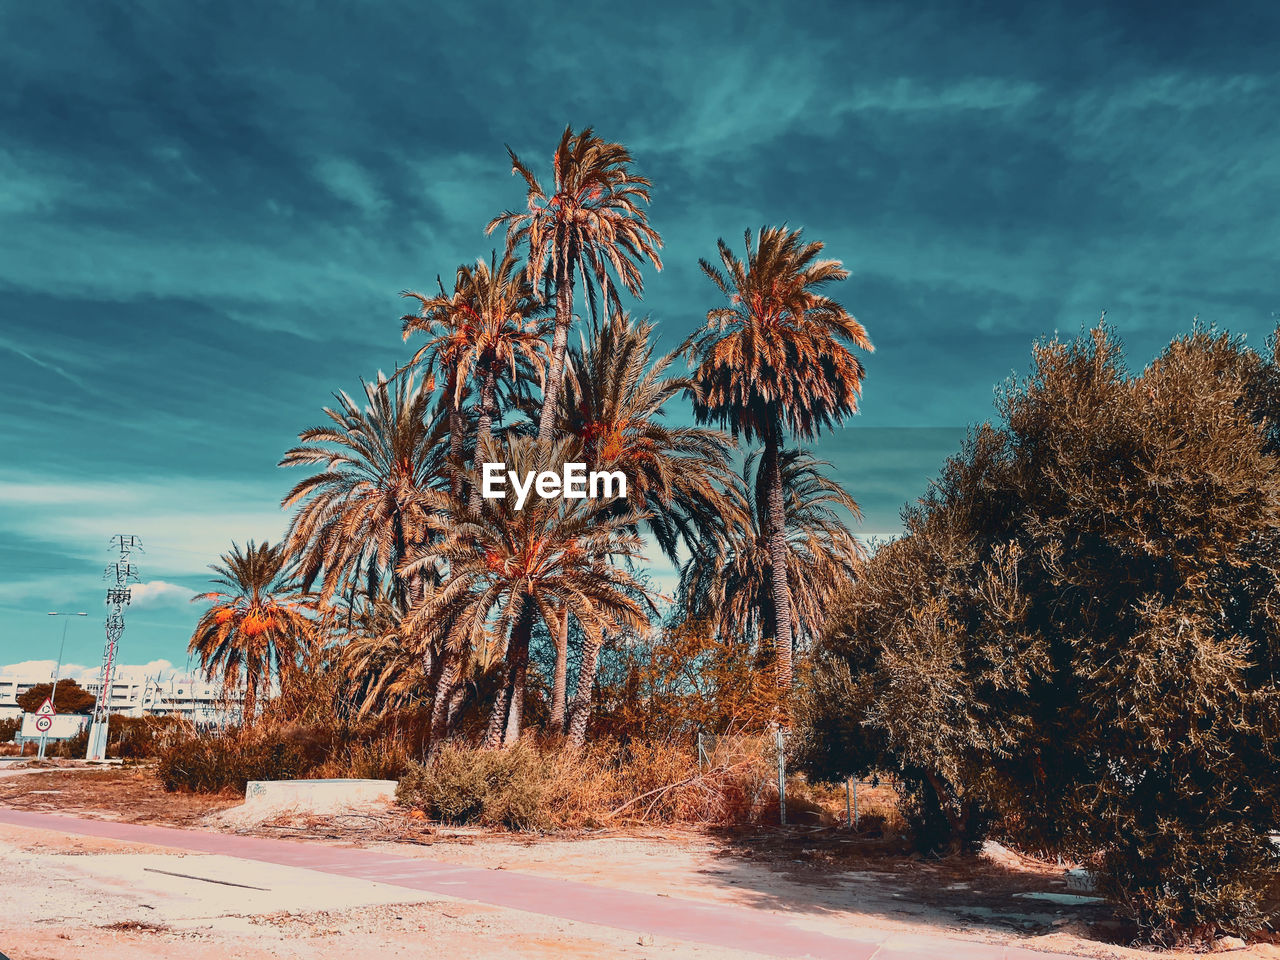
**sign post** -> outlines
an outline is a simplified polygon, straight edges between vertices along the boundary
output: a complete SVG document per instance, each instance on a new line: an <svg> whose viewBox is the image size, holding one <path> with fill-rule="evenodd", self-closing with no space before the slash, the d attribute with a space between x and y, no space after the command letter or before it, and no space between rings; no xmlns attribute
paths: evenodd
<svg viewBox="0 0 1280 960"><path fill-rule="evenodd" d="M47 697L35 715L35 726L40 735L38 754L38 759L44 759L48 734L53 725L53 720L57 713L52 702L52 697Z"/></svg>

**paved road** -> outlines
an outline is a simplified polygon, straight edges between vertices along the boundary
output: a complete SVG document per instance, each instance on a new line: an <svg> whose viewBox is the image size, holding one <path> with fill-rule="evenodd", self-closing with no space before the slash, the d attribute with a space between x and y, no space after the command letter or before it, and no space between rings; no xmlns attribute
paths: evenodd
<svg viewBox="0 0 1280 960"><path fill-rule="evenodd" d="M0 823L227 856L318 871L327 874L361 879L565 919L778 957L808 957L832 960L1068 960L1067 956L1007 946L871 930L853 930L841 937L806 930L777 915L753 909L606 888L584 883L388 854L373 850L339 848L321 844L74 818L67 816L0 809Z"/></svg>

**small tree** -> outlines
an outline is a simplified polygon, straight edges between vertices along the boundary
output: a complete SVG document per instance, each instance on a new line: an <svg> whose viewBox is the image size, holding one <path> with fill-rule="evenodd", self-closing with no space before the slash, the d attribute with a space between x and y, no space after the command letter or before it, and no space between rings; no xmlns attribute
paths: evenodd
<svg viewBox="0 0 1280 960"><path fill-rule="evenodd" d="M54 709L60 714L87 714L93 711L96 701L94 695L78 685L77 681L65 679L58 681ZM53 692L53 683L42 683L34 686L17 697L16 702L24 712L35 713Z"/></svg>

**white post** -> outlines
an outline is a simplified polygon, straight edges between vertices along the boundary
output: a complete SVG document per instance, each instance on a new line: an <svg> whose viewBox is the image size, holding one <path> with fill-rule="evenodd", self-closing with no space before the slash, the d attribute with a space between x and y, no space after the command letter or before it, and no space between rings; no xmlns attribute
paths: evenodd
<svg viewBox="0 0 1280 960"><path fill-rule="evenodd" d="M782 729L778 726L775 730L777 757L778 782L780 817L780 826L787 826L786 811L785 764L785 743Z"/></svg>

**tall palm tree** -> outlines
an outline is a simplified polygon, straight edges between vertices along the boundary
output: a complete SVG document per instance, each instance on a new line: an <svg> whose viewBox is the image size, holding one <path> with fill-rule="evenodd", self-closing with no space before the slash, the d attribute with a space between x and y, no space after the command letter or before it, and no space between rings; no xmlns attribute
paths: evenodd
<svg viewBox="0 0 1280 960"><path fill-rule="evenodd" d="M364 385L367 403L363 410L345 391L336 394L337 408L324 408L331 423L301 432L301 444L286 452L280 466L322 466L319 471L298 482L282 500L285 507L300 505L291 522L287 542L290 553L298 558L301 582L307 589L320 578L322 597L331 598L335 593L377 595L383 578L389 579L400 609L407 610L425 589L421 577L406 582L398 569L411 547L427 535L424 518L426 492L446 477L444 436L448 428L444 418L433 414L430 382L416 384L413 375L391 382L380 374L376 383Z"/></svg>
<svg viewBox="0 0 1280 960"><path fill-rule="evenodd" d="M633 159L624 145L603 140L589 127L576 134L567 126L554 155L552 189L549 194L532 172L508 146L513 169L527 184L527 212L504 211L487 225L486 233L504 225L509 249L527 244L529 279L547 289L554 288L556 300L555 327L538 435L544 454L552 442L573 316L575 273L580 273L586 283L589 303L596 303L597 286L606 311L620 306L617 284L634 296L641 296L643 282L639 266L646 258L660 271L661 236L649 225L642 205L650 202L650 181L631 172Z"/></svg>
<svg viewBox="0 0 1280 960"><path fill-rule="evenodd" d="M739 260L723 240L718 241L721 268L701 259L701 268L730 303L707 312L707 325L688 339L683 348L696 363L694 409L698 420L728 426L735 437L763 441L765 528L770 554L777 682L785 692L792 683L793 614L786 537L785 507L780 462L786 431L806 440L857 411L865 369L850 348L873 349L864 327L823 290L850 275L837 260L819 259L823 244L804 242L801 231L783 227L762 227L753 241L751 230L745 234L745 259Z"/></svg>
<svg viewBox="0 0 1280 960"><path fill-rule="evenodd" d="M615 561L639 559L643 541L630 530L638 518L632 514L615 515L606 501L531 498L517 511L514 498L484 499L477 511L457 498L442 493L431 522L442 532L442 538L421 548L406 568L447 569L442 583L414 610L413 627L427 641L460 653L482 647L493 628L507 638L507 679L492 709L486 744L512 743L520 737L530 642L536 619L541 617L553 633L564 609L574 616L595 644L603 632L642 626L653 607L639 583ZM539 467L538 445L532 438L511 437L493 455L519 474ZM439 690L433 712L433 743L438 742L444 708ZM555 445L552 455L563 456L563 444Z"/></svg>
<svg viewBox="0 0 1280 960"><path fill-rule="evenodd" d="M726 527L723 535L701 541L683 567L678 595L683 619L704 624L725 643L767 636L775 622L766 476L759 451L753 451L744 462L742 474L729 492L746 506L731 513L736 521ZM780 456L793 635L802 643L810 642L822 632L826 612L849 582L865 552L847 528L842 511L860 518L858 505L841 486L821 472L828 464L800 450L788 450Z"/></svg>
<svg viewBox="0 0 1280 960"><path fill-rule="evenodd" d="M308 613L315 607L299 589L290 569L288 554L281 545L249 541L243 549L237 543L210 568L217 576L210 581L219 588L199 595L193 599L211 604L198 620L188 651L199 658L201 670L209 680L220 673L225 692L243 684L243 722L252 724L261 694L276 680L286 687L300 657L313 641L314 624Z"/></svg>
<svg viewBox="0 0 1280 960"><path fill-rule="evenodd" d="M736 480L729 463L733 442L721 431L665 423L665 407L669 400L694 387L691 379L668 374L679 353L655 357L652 323L632 320L625 312L617 311L573 351L571 367L560 402L560 429L566 438L566 455L595 469L622 471L629 481L628 498L613 502L612 511L619 514L642 509L644 526L666 556L676 564L681 541L690 547L710 537L724 522L736 503L723 493ZM594 684L597 650L584 649L570 723L571 739L582 739ZM560 620L553 691L552 728L563 726L567 673L567 617Z"/></svg>

